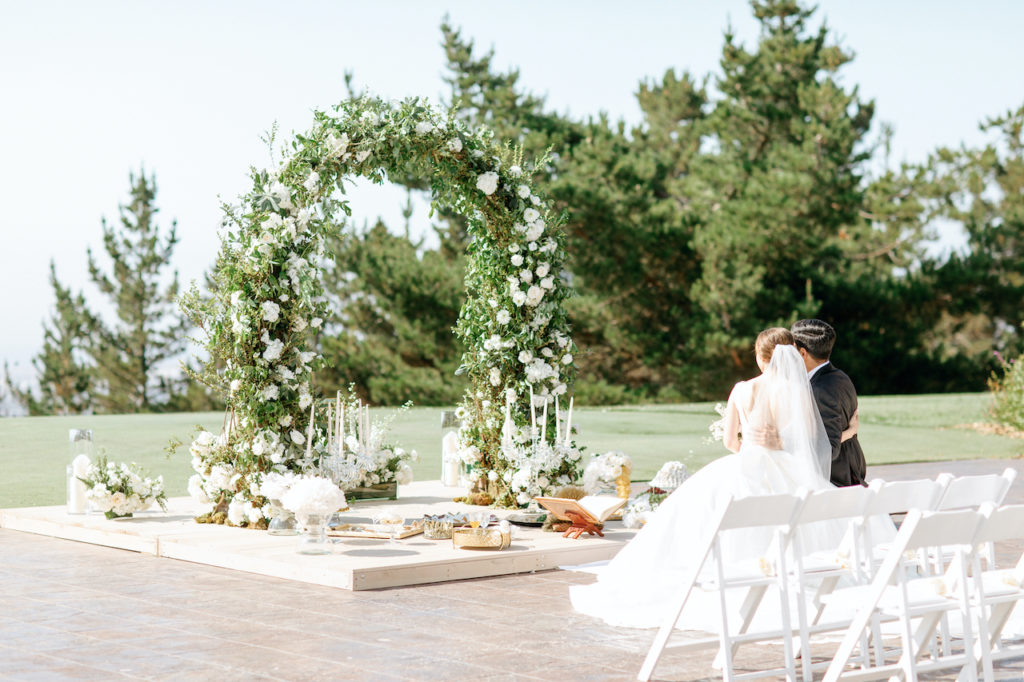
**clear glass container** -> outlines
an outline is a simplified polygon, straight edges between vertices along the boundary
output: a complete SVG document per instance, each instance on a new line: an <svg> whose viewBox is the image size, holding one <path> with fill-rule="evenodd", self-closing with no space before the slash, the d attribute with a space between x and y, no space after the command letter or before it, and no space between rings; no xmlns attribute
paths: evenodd
<svg viewBox="0 0 1024 682"><path fill-rule="evenodd" d="M92 429L69 429L69 456L66 468L66 509L69 514L85 514L89 507L86 496L87 486L81 479L86 476L94 455L93 433Z"/></svg>
<svg viewBox="0 0 1024 682"><path fill-rule="evenodd" d="M307 514L300 517L299 521L302 527L302 534L299 541L298 553L308 555L324 555L332 553L331 544L326 535L327 523L330 515L320 514Z"/></svg>

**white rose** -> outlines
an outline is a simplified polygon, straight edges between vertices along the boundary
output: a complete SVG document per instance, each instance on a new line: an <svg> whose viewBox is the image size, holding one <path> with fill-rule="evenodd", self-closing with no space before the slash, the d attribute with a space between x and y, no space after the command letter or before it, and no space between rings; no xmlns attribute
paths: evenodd
<svg viewBox="0 0 1024 682"><path fill-rule="evenodd" d="M308 191L313 192L319 184L320 178L318 171L312 171L307 178L303 184L303 185Z"/></svg>
<svg viewBox="0 0 1024 682"><path fill-rule="evenodd" d="M263 358L269 362L277 361L280 358L284 348L284 344L281 340L274 339L269 342L266 349L263 354Z"/></svg>
<svg viewBox="0 0 1024 682"><path fill-rule="evenodd" d="M491 195L496 191L498 184L498 174L492 171L491 171L478 175L476 186L480 190L486 195Z"/></svg>
<svg viewBox="0 0 1024 682"><path fill-rule="evenodd" d="M287 427L291 425L293 419L291 415L287 415L282 417L277 421L279 421L279 425L283 427Z"/></svg>
<svg viewBox="0 0 1024 682"><path fill-rule="evenodd" d="M527 294L526 294L520 290L517 290L512 293L512 297L513 303L517 306L522 306L527 300Z"/></svg>
<svg viewBox="0 0 1024 682"><path fill-rule="evenodd" d="M241 383L239 379L235 379L230 382L230 392L233 393L240 389Z"/></svg>
<svg viewBox="0 0 1024 682"><path fill-rule="evenodd" d="M522 174L522 169L517 165L512 165L508 170L510 175L514 177L520 177Z"/></svg>
<svg viewBox="0 0 1024 682"><path fill-rule="evenodd" d="M319 328L322 324L323 322L322 318L318 317L314 317L310 323L311 326L315 328Z"/></svg>
<svg viewBox="0 0 1024 682"><path fill-rule="evenodd" d="M413 472L411 467L407 464L403 463L395 473L395 480L400 485L407 485L413 482Z"/></svg>
<svg viewBox="0 0 1024 682"><path fill-rule="evenodd" d="M510 321L511 317L510 313L506 310L503 309L497 313L496 318L499 324L505 325Z"/></svg>
<svg viewBox="0 0 1024 682"><path fill-rule="evenodd" d="M531 195L529 199L531 203L535 206L539 206L541 202L540 198L539 197L535 195Z"/></svg>
<svg viewBox="0 0 1024 682"><path fill-rule="evenodd" d="M566 365L568 365L572 363L573 359L572 355L570 354L565 354L562 358L562 363Z"/></svg>
<svg viewBox="0 0 1024 682"><path fill-rule="evenodd" d="M533 273L530 269L525 269L520 272L520 278L523 282L528 283L533 282Z"/></svg>
<svg viewBox="0 0 1024 682"><path fill-rule="evenodd" d="M541 287L547 290L552 290L554 287L554 282L553 277L549 276L542 279L540 283Z"/></svg>
<svg viewBox="0 0 1024 682"><path fill-rule="evenodd" d="M293 320L292 326L292 330L296 332L301 332L307 328L308 324L304 318L299 317Z"/></svg>
<svg viewBox="0 0 1024 682"><path fill-rule="evenodd" d="M194 500L202 504L209 504L211 501L202 486L202 478L198 473L189 478L188 485L188 493Z"/></svg>
<svg viewBox="0 0 1024 682"><path fill-rule="evenodd" d="M525 199L529 197L531 194L530 188L524 184L518 187L517 192L518 196Z"/></svg>
<svg viewBox="0 0 1024 682"><path fill-rule="evenodd" d="M509 249L510 253L517 254L520 250L520 246L517 244L510 244Z"/></svg>
<svg viewBox="0 0 1024 682"><path fill-rule="evenodd" d="M280 310L280 306L276 303L272 301L264 301L262 304L263 318L265 321L273 323L279 319Z"/></svg>
<svg viewBox="0 0 1024 682"><path fill-rule="evenodd" d="M238 497L234 497L229 504L227 515L229 522L234 525L240 525L246 520L245 507L250 505Z"/></svg>
<svg viewBox="0 0 1024 682"><path fill-rule="evenodd" d="M530 207L525 210L523 216L524 220L528 223L532 223L540 217L540 213L534 208Z"/></svg>
<svg viewBox="0 0 1024 682"><path fill-rule="evenodd" d="M357 153L355 157L357 163L361 163L367 159L371 154L370 150L364 150Z"/></svg>
<svg viewBox="0 0 1024 682"><path fill-rule="evenodd" d="M523 255L517 253L511 258L512 266L518 267L522 265L524 261Z"/></svg>
<svg viewBox="0 0 1024 682"><path fill-rule="evenodd" d="M292 430L289 435L290 435L292 441L297 445L301 445L305 444L306 440L305 436L301 432L297 430Z"/></svg>
<svg viewBox="0 0 1024 682"><path fill-rule="evenodd" d="M536 271L536 275L540 278L546 277L550 270L550 265L546 262L538 265Z"/></svg>
<svg viewBox="0 0 1024 682"><path fill-rule="evenodd" d="M491 384L496 387L501 385L502 378L500 370L497 368L491 368L490 373L489 379Z"/></svg>
<svg viewBox="0 0 1024 682"><path fill-rule="evenodd" d="M532 362L533 356L530 351L524 350L519 353L518 358L519 361L524 364L528 364Z"/></svg>
<svg viewBox="0 0 1024 682"><path fill-rule="evenodd" d="M300 409L305 409L309 407L313 400L309 393L301 393L300 396L299 403Z"/></svg>
<svg viewBox="0 0 1024 682"><path fill-rule="evenodd" d="M455 153L462 152L463 146L461 139L457 137L450 139L447 145L449 150Z"/></svg>
<svg viewBox="0 0 1024 682"><path fill-rule="evenodd" d="M530 242L530 249L534 251L537 247L534 243L543 233L544 229L544 225L542 221L535 221L530 224L525 236L528 242Z"/></svg>
<svg viewBox="0 0 1024 682"><path fill-rule="evenodd" d="M545 357L549 358L553 356L553 351L549 348L545 347L540 350L541 355Z"/></svg>
<svg viewBox="0 0 1024 682"><path fill-rule="evenodd" d="M343 133L339 138L333 131L328 136L326 142L330 155L335 157L343 155L345 152L349 143L347 133ZM301 221L301 211L300 213L300 223Z"/></svg>
<svg viewBox="0 0 1024 682"><path fill-rule="evenodd" d="M545 294L545 290L535 285L531 285L526 293L526 304L533 307L538 306Z"/></svg>

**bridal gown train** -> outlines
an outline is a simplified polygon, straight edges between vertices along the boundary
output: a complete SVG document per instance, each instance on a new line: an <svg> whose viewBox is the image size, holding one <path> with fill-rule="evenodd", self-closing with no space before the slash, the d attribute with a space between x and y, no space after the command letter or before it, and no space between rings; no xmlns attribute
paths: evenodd
<svg viewBox="0 0 1024 682"><path fill-rule="evenodd" d="M753 381L738 383L729 399L736 402L743 432L748 435L738 453L724 456L700 469L666 499L640 531L609 564L598 569L598 582L570 588L571 602L577 611L602 619L611 625L642 628L657 627L663 623L688 569L699 560L698 553L708 544L708 527L727 499L761 495L795 493L801 489L812 491L833 487L820 471L821 451L820 418L812 402L802 362L791 346L778 346L765 376L773 383L774 397L761 384L761 393L766 399L784 403L790 419L801 423L798 429L780 427L783 449L773 450L754 444L751 432L752 395L758 391ZM723 559L729 571L756 572L771 547L771 529L744 529L725 532L722 537ZM678 629L718 631L720 620L717 596L695 589L677 625ZM805 553L838 547L848 525L844 522L818 522L802 530L801 539ZM767 596L754 623L755 627L771 627L765 620L778 618L778 604ZM891 540L896 530L887 519L877 524L877 540ZM730 601L738 612L740 594ZM711 570L710 560L703 570Z"/></svg>

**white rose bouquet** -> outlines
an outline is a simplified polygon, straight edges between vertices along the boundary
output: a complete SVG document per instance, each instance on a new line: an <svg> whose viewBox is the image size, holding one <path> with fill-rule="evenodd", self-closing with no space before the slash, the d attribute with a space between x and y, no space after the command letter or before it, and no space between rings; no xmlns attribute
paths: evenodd
<svg viewBox="0 0 1024 682"><path fill-rule="evenodd" d="M614 486L617 480L624 470L632 470L632 461L627 455L619 451L610 451L602 455L595 455L584 471L583 480L584 489L590 494L596 493L606 486Z"/></svg>
<svg viewBox="0 0 1024 682"><path fill-rule="evenodd" d="M87 487L86 496L93 508L104 513L108 519L131 516L134 512L146 510L156 503L166 512L166 500L163 477L159 476L155 480L144 476L135 464L109 462L105 457L101 457L89 467L85 476L79 478Z"/></svg>
<svg viewBox="0 0 1024 682"><path fill-rule="evenodd" d="M291 485L284 493L281 500L284 507L299 516L320 515L330 514L346 506L345 496L338 486L329 479L315 476L301 478Z"/></svg>

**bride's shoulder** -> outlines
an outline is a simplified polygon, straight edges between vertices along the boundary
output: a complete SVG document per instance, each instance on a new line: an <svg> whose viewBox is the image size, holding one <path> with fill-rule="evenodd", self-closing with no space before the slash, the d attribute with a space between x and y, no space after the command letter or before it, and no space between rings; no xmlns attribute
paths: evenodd
<svg viewBox="0 0 1024 682"><path fill-rule="evenodd" d="M730 394L730 397L736 397L748 395L751 391L758 378L740 381L735 384Z"/></svg>

